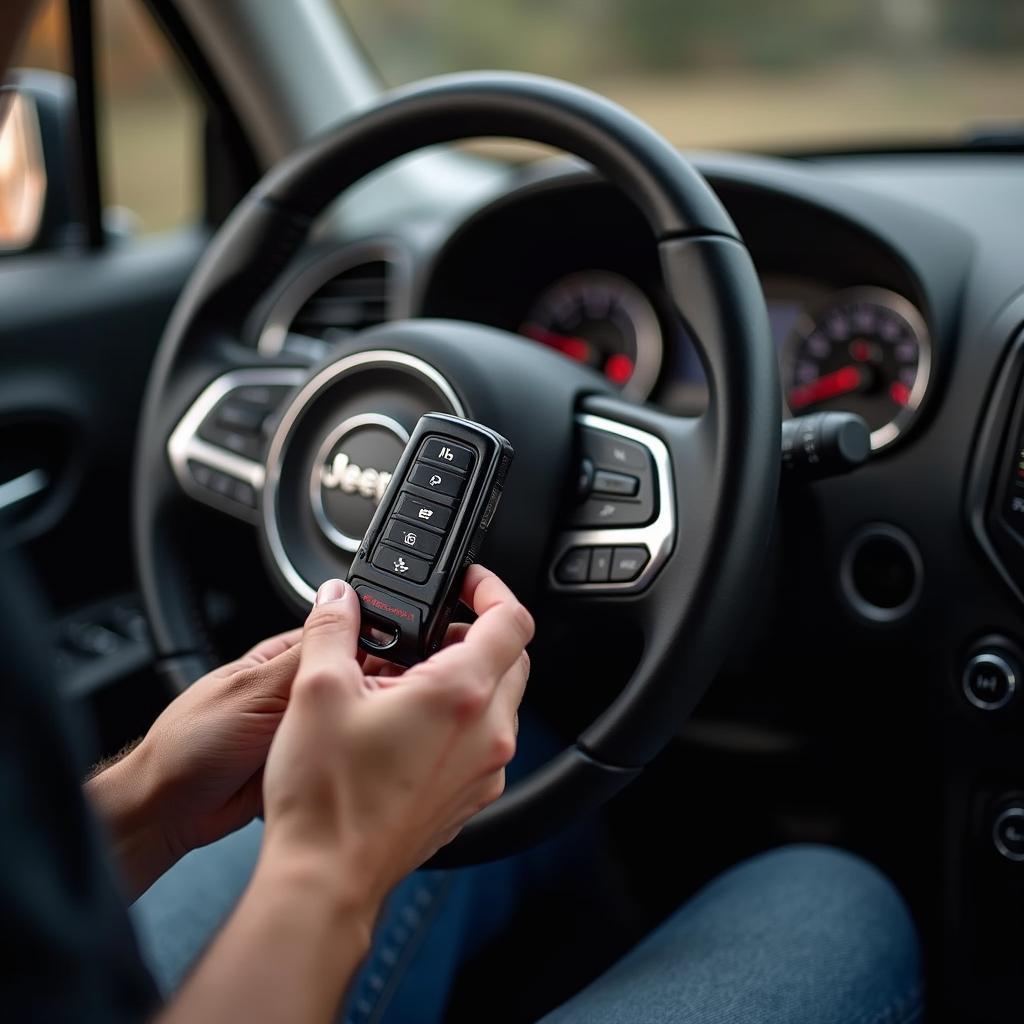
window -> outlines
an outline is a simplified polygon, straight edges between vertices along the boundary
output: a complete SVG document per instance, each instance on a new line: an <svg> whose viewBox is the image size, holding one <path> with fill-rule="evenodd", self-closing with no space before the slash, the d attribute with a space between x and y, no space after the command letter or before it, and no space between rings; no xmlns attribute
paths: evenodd
<svg viewBox="0 0 1024 1024"><path fill-rule="evenodd" d="M171 46L138 0L94 0L94 18L98 135L102 197L111 225L136 235L158 232L198 220L203 210L202 160L203 110L200 100ZM71 63L66 0L46 0L41 4L18 65L71 74Z"/></svg>
<svg viewBox="0 0 1024 1024"><path fill-rule="evenodd" d="M100 159L105 204L127 210L139 233L159 231L199 219L202 211L202 108L193 88L171 47L138 0L97 0L95 18Z"/></svg>

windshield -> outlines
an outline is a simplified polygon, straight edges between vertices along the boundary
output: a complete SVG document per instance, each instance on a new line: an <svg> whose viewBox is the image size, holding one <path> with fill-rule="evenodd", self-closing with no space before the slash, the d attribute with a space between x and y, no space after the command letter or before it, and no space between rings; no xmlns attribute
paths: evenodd
<svg viewBox="0 0 1024 1024"><path fill-rule="evenodd" d="M488 68L535 71L581 83L621 102L680 146L775 150L956 143L981 133L1018 126L1024 115L1024 2L1016 0L695 0L335 0L389 85L445 71Z"/></svg>

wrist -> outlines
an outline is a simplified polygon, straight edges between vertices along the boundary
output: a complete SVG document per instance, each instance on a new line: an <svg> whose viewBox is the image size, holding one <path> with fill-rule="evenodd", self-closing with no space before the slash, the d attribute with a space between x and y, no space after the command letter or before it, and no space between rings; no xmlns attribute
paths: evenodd
<svg viewBox="0 0 1024 1024"><path fill-rule="evenodd" d="M300 906L310 927L345 933L347 949L360 957L368 952L374 926L384 900L361 872L350 870L342 857L325 850L277 841L266 835L252 881L252 891L273 894L273 898L286 900L293 914Z"/></svg>
<svg viewBox="0 0 1024 1024"><path fill-rule="evenodd" d="M179 859L184 851L175 850L167 835L163 813L160 808L160 794L147 747L144 741L122 759L104 769L85 783L84 790L96 813L106 826L131 899L136 898Z"/></svg>

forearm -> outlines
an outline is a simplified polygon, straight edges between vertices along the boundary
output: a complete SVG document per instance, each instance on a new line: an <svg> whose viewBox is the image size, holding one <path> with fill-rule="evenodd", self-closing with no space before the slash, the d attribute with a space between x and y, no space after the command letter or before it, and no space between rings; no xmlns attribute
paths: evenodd
<svg viewBox="0 0 1024 1024"><path fill-rule="evenodd" d="M329 1021L334 1017L343 994L368 949L378 904L344 883L345 873L337 859L277 853L265 847L249 886L231 918L189 979L160 1018L161 1024L229 1020L256 1022L304 1022Z"/></svg>
<svg viewBox="0 0 1024 1024"><path fill-rule="evenodd" d="M168 844L158 808L158 795L147 768L144 751L137 747L118 760L102 767L85 782L83 789L94 810L106 826L114 854L130 899L134 900L177 861L178 855Z"/></svg>

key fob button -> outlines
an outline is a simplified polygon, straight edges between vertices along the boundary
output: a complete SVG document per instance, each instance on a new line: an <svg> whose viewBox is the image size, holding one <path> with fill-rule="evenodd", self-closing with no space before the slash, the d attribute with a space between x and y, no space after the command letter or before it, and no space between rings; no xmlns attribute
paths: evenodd
<svg viewBox="0 0 1024 1024"><path fill-rule="evenodd" d="M453 510L447 506L430 501L405 492L400 495L394 514L419 525L442 531L448 527Z"/></svg>
<svg viewBox="0 0 1024 1024"><path fill-rule="evenodd" d="M396 577L410 580L417 583L424 583L431 572L430 563L407 550L403 550L384 544L380 544L371 562L374 566Z"/></svg>
<svg viewBox="0 0 1024 1024"><path fill-rule="evenodd" d="M471 449L439 436L431 436L424 441L419 451L417 458L432 464L464 473L471 467L474 459L474 453Z"/></svg>
<svg viewBox="0 0 1024 1024"><path fill-rule="evenodd" d="M465 478L457 474L426 463L419 462L414 465L409 477L409 482L429 490L452 497L458 497L462 492L465 482Z"/></svg>
<svg viewBox="0 0 1024 1024"><path fill-rule="evenodd" d="M393 520L386 530L385 540L399 548L411 550L431 560L436 555L442 541L443 537L437 534L397 520Z"/></svg>

